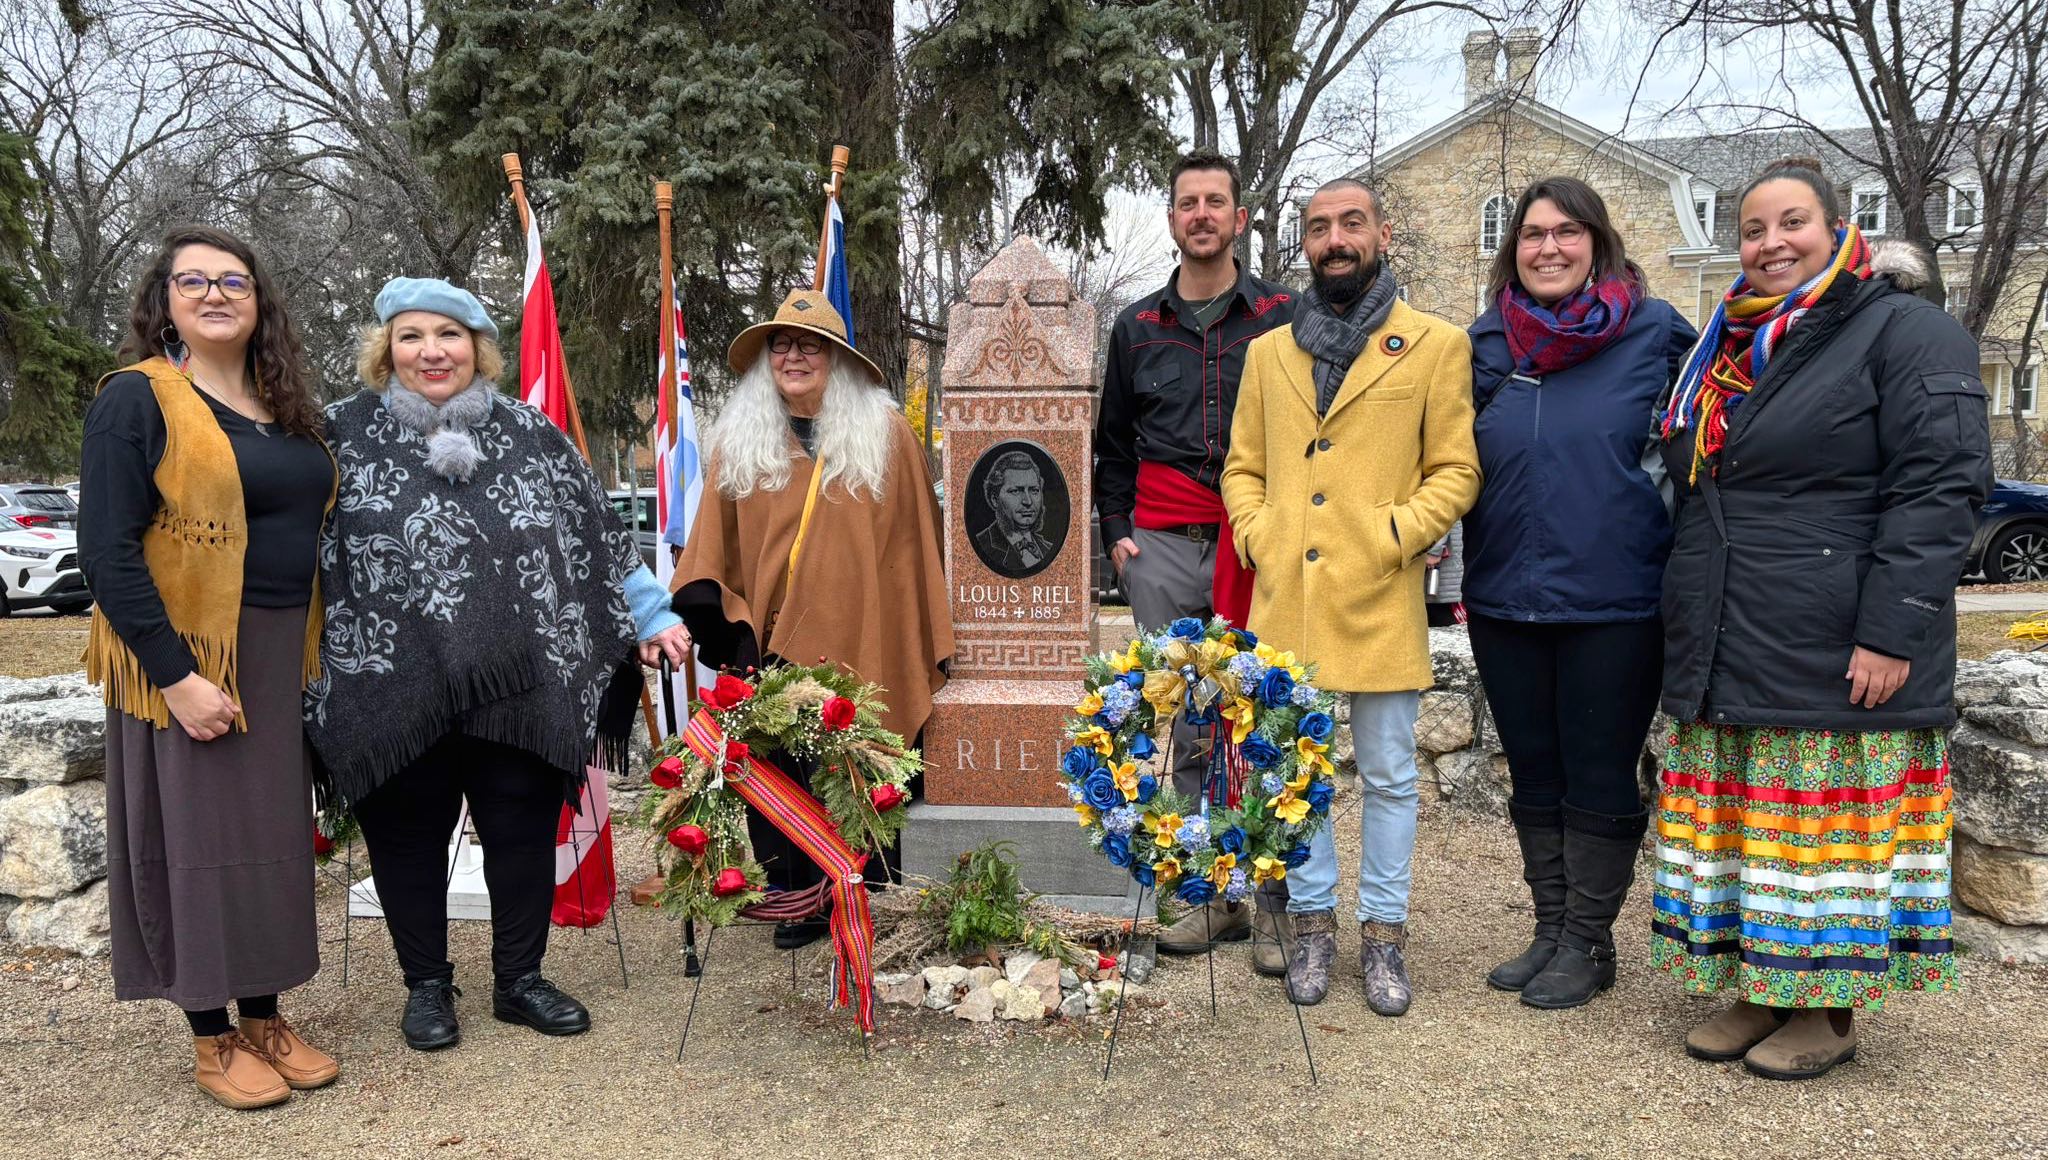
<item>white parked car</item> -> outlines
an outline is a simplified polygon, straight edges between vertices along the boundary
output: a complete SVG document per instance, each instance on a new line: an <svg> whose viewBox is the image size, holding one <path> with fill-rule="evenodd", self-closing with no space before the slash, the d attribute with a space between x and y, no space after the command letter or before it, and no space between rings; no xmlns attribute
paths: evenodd
<svg viewBox="0 0 2048 1160"><path fill-rule="evenodd" d="M92 602L77 561L76 533L62 529L22 529L0 532L0 618L24 608L50 607L60 612L73 613L86 611Z"/></svg>

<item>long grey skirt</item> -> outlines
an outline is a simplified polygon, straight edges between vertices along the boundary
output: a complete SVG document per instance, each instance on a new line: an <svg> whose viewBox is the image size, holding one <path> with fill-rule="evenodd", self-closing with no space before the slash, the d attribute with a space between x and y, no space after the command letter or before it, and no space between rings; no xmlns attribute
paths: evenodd
<svg viewBox="0 0 2048 1160"><path fill-rule="evenodd" d="M301 677L307 609L242 607L237 640L240 695L249 730L198 743L175 723L161 730L110 707L107 716L108 843L112 965L118 999L164 998L189 1011L223 1007L229 999L280 993L310 979L318 969L312 840L311 762L301 717Z"/></svg>

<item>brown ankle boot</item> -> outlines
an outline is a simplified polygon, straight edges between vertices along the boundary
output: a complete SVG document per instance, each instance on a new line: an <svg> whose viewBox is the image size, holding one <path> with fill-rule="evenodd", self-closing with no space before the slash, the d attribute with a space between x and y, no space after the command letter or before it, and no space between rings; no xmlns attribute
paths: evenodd
<svg viewBox="0 0 2048 1160"><path fill-rule="evenodd" d="M1771 1035L1785 1023L1787 1012L1739 1000L1707 1022L1697 1027L1685 1039L1685 1051L1691 1057L1714 1062L1722 1062L1742 1058L1751 1048Z"/></svg>
<svg viewBox="0 0 2048 1160"><path fill-rule="evenodd" d="M1858 1038L1851 1022L1838 1031L1830 1020L1831 1010L1817 1009L1795 1012L1780 1029L1750 1049L1743 1058L1745 1067L1754 1074L1770 1079L1796 1081L1819 1078L1838 1064L1855 1059Z"/></svg>
<svg viewBox="0 0 2048 1160"><path fill-rule="evenodd" d="M218 1035L195 1037L195 1079L201 1089L222 1105L243 1111L282 1103L290 1097L291 1089L272 1067L263 1054L237 1030Z"/></svg>
<svg viewBox="0 0 2048 1160"><path fill-rule="evenodd" d="M276 1074L294 1090L310 1090L325 1086L338 1076L340 1068L336 1060L308 1044L280 1014L269 1018L242 1018L240 1025L241 1034L264 1053Z"/></svg>

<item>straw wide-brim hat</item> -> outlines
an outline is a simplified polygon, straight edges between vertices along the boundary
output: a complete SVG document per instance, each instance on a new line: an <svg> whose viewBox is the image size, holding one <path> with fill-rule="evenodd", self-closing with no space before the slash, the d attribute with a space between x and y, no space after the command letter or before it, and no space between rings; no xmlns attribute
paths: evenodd
<svg viewBox="0 0 2048 1160"><path fill-rule="evenodd" d="M788 294L771 320L750 325L735 337L728 350L728 363L735 374L744 374L760 356L767 340L776 329L792 329L808 331L827 339L865 366L877 385L885 381L879 367L847 342L845 321L823 292L808 290L794 290Z"/></svg>

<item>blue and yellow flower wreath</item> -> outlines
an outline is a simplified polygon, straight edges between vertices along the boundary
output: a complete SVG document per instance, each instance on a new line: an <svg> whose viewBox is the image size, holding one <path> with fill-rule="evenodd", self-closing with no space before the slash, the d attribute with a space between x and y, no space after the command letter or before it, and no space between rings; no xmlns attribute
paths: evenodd
<svg viewBox="0 0 2048 1160"><path fill-rule="evenodd" d="M1085 695L1075 708L1061 770L1062 782L1091 844L1141 884L1192 906L1217 897L1235 902L1307 861L1311 836L1325 823L1335 792L1330 750L1335 696L1312 686L1313 669L1219 619L1181 618L1157 635L1134 638L1123 651L1088 657ZM1167 753L1156 738L1168 736L1176 716L1206 731L1212 748L1203 795L1193 801L1171 789Z"/></svg>

